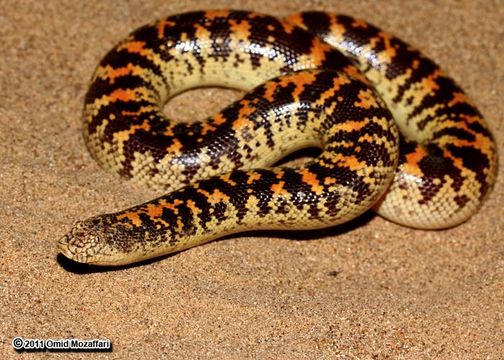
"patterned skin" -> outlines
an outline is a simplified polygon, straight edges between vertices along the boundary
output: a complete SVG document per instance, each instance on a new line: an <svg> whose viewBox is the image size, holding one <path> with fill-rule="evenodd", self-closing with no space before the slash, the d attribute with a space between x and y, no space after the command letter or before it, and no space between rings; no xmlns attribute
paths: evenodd
<svg viewBox="0 0 504 360"><path fill-rule="evenodd" d="M282 20L252 12L226 10L188 13L169 17L138 29L108 53L95 71L84 107L84 134L89 151L102 166L134 181L167 194L154 200L117 213L100 215L80 222L59 242L60 252L75 261L103 265L121 265L175 252L236 232L258 229L315 229L335 225L352 219L373 206L380 215L406 226L435 229L457 225L475 213L495 181L497 162L495 144L484 120L459 87L431 61L401 41L362 21L320 12L299 13ZM225 86L249 91L244 97L205 121L188 124L167 119L162 111L163 103L181 91L207 85ZM291 152L308 146L316 146L323 149L319 157L301 166L292 168L270 166Z"/></svg>

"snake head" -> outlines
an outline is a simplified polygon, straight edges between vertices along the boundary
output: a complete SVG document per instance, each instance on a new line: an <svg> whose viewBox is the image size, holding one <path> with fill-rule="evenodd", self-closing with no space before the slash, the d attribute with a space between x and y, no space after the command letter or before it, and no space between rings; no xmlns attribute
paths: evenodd
<svg viewBox="0 0 504 360"><path fill-rule="evenodd" d="M128 254L132 254L132 244L131 239L126 228L112 224L112 215L106 214L93 217L86 220L75 222L70 232L61 238L58 243L58 247L61 253L68 258L77 262L95 265L119 265L131 262L128 258Z"/></svg>

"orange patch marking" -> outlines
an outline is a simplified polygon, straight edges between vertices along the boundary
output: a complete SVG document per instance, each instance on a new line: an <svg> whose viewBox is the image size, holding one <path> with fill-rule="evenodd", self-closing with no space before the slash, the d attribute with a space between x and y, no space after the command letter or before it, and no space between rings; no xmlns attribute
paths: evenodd
<svg viewBox="0 0 504 360"><path fill-rule="evenodd" d="M302 19L301 14L297 13L290 15L287 17L285 19L286 22L292 25L298 26L306 29L306 27L303 22ZM272 28L271 31L273 30ZM271 26L270 24L269 26Z"/></svg>
<svg viewBox="0 0 504 360"><path fill-rule="evenodd" d="M211 36L211 32L209 30L202 26L198 24L195 24L195 30L196 28L195 34L196 38L197 38L204 40L209 40Z"/></svg>
<svg viewBox="0 0 504 360"><path fill-rule="evenodd" d="M238 131L249 125L251 122L245 118L241 118L241 117L239 118L233 122L233 128L237 131Z"/></svg>
<svg viewBox="0 0 504 360"><path fill-rule="evenodd" d="M368 134L363 134L363 135L359 137L358 141L361 142L368 142L372 143L376 141L376 140L372 135Z"/></svg>
<svg viewBox="0 0 504 360"><path fill-rule="evenodd" d="M302 176L302 181L307 184L311 186L311 190L319 195L322 191L323 187L322 187L317 179L315 174L310 172L306 169L302 169L298 171Z"/></svg>
<svg viewBox="0 0 504 360"><path fill-rule="evenodd" d="M382 41L385 49L377 54L382 62L390 63L392 58L396 56L396 48L392 47L390 42L391 36L388 34L383 32L379 32L377 37L370 39L371 49L375 49L380 42Z"/></svg>
<svg viewBox="0 0 504 360"><path fill-rule="evenodd" d="M216 127L215 127L211 125L207 122L206 122L202 124L202 131L201 129L202 135L206 135L208 132L212 132L216 130Z"/></svg>
<svg viewBox="0 0 504 360"><path fill-rule="evenodd" d="M158 39L162 39L164 36L165 28L168 27L172 27L176 25L176 23L172 21L163 20L159 22L158 27Z"/></svg>
<svg viewBox="0 0 504 360"><path fill-rule="evenodd" d="M228 174L221 175L219 178L228 184L232 186L235 186L236 184L237 183L230 179L230 173L226 173Z"/></svg>
<svg viewBox="0 0 504 360"><path fill-rule="evenodd" d="M128 52L133 53L137 53L143 55L151 55L152 53L153 52L149 49L145 49L145 42L141 41L130 41L120 45L118 48L118 50L126 49Z"/></svg>
<svg viewBox="0 0 504 360"><path fill-rule="evenodd" d="M210 20L215 20L216 18L223 17L228 17L230 13L228 10L213 10L211 11L207 11L205 14L206 18Z"/></svg>
<svg viewBox="0 0 504 360"><path fill-rule="evenodd" d="M365 126L369 124L370 120L369 118L365 118L362 120L346 121L342 123L339 123L335 124L331 130L331 132L341 131L342 130L346 132L358 131L365 127Z"/></svg>
<svg viewBox="0 0 504 360"><path fill-rule="evenodd" d="M250 174L249 173L249 178L247 180L247 184L251 184L255 181L260 179L261 177L260 173L254 172Z"/></svg>
<svg viewBox="0 0 504 360"><path fill-rule="evenodd" d="M439 89L439 85L436 83L435 79L437 79L441 74L439 70L435 70L433 74L429 75L427 78L423 79L421 83L423 88L429 90L429 94Z"/></svg>
<svg viewBox="0 0 504 360"><path fill-rule="evenodd" d="M176 212L177 211L176 207L181 204L183 203L183 201L179 199L175 199L173 203L169 203L165 202L162 203L162 206Z"/></svg>
<svg viewBox="0 0 504 360"><path fill-rule="evenodd" d="M152 218L157 218L161 216L163 212L164 207L160 204L147 204L147 208L145 213L151 217Z"/></svg>
<svg viewBox="0 0 504 360"><path fill-rule="evenodd" d="M273 102L274 100L273 94L274 94L277 88L277 84L273 82L269 82L267 83L266 84L266 90L264 95L263 95L265 99L269 101L269 102Z"/></svg>
<svg viewBox="0 0 504 360"><path fill-rule="evenodd" d="M380 53L382 60L388 63L390 63L392 59L396 56L396 50L391 44L391 38L390 34L382 32L380 32L379 35L383 40L385 48L385 50L384 51Z"/></svg>
<svg viewBox="0 0 504 360"><path fill-rule="evenodd" d="M161 217L164 208L170 209L176 213L178 212L176 206L181 204L182 202L181 200L177 199L175 199L173 203L168 203L164 200L161 200L158 204L152 205L154 204L147 204L147 209L143 212L148 215L152 218L157 218Z"/></svg>
<svg viewBox="0 0 504 360"><path fill-rule="evenodd" d="M174 136L173 130L171 126L167 127L163 133L163 135L168 136Z"/></svg>
<svg viewBox="0 0 504 360"><path fill-rule="evenodd" d="M477 122L481 122L482 119L478 116L473 116L462 114L460 116L464 121L464 122L469 124Z"/></svg>
<svg viewBox="0 0 504 360"><path fill-rule="evenodd" d="M115 68L108 65L103 68L103 74L99 77L104 80L108 79L110 84L114 84L116 78L132 74L137 74L142 72L142 68L130 63L123 67Z"/></svg>
<svg viewBox="0 0 504 360"><path fill-rule="evenodd" d="M189 199L188 201L187 199L187 206L191 211L193 214L197 215L202 212L201 211L196 205L194 201Z"/></svg>
<svg viewBox="0 0 504 360"><path fill-rule="evenodd" d="M213 121L216 125L220 125L224 123L225 123L226 120L221 113L219 113L215 115L214 114Z"/></svg>
<svg viewBox="0 0 504 360"><path fill-rule="evenodd" d="M233 33L234 33L235 37L239 40L247 41L250 37L251 33L250 32L251 26L249 22L247 21L241 21L239 22L235 20L229 20L230 28Z"/></svg>
<svg viewBox="0 0 504 360"><path fill-rule="evenodd" d="M406 155L406 162L404 165L406 172L418 176L423 176L423 174L420 168L419 163L426 155L427 157L427 152L423 146L418 146L415 152L410 154Z"/></svg>
<svg viewBox="0 0 504 360"><path fill-rule="evenodd" d="M135 212L127 212L120 215L116 218L119 220L126 218L130 220L135 226L141 226L142 224L140 217L141 214L145 214L149 216L153 221L159 221L164 222L160 219L163 213L163 209L167 208L171 210L176 214L178 213L177 206L183 203L180 199L175 199L173 203L168 203L162 199L158 204L147 204L146 207Z"/></svg>
<svg viewBox="0 0 504 360"><path fill-rule="evenodd" d="M137 116L143 114L141 113L149 112L153 110L153 107L149 106L143 106L137 111L124 111L126 110L121 111L121 115L126 116Z"/></svg>
<svg viewBox="0 0 504 360"><path fill-rule="evenodd" d="M252 122L246 118L251 115L256 109L255 107L248 105L251 103L248 101L242 100L241 102L243 105L238 114L238 119L236 119L233 123L233 128L237 131L238 131L252 124Z"/></svg>
<svg viewBox="0 0 504 360"><path fill-rule="evenodd" d="M112 102L119 101L117 100L124 102L128 102L136 99L136 94L135 90L129 89L115 89L109 96L109 100Z"/></svg>
<svg viewBox="0 0 504 360"><path fill-rule="evenodd" d="M298 100L300 95L305 88L305 86L310 84L315 81L315 74L311 73L301 73L299 74L284 78L280 82L280 86L285 87L293 83L297 86L296 87L293 92L292 95L294 99Z"/></svg>
<svg viewBox="0 0 504 360"><path fill-rule="evenodd" d="M242 99L241 104L245 105L239 110L239 116L242 117L246 117L254 113L256 109L254 106L250 106L250 102L248 101L243 100Z"/></svg>
<svg viewBox="0 0 504 360"><path fill-rule="evenodd" d="M357 19L350 25L354 28L360 28L367 29L369 24L361 19Z"/></svg>
<svg viewBox="0 0 504 360"><path fill-rule="evenodd" d="M454 156L447 150L445 149L443 152L443 154L444 156L453 160L455 166L460 169L463 169L463 163L461 159Z"/></svg>
<svg viewBox="0 0 504 360"><path fill-rule="evenodd" d="M378 104L374 95L370 89L366 89L368 90L360 90L358 96L358 97L360 101L357 101L353 104L357 107L360 107L366 109L368 109L372 107L377 108Z"/></svg>
<svg viewBox="0 0 504 360"><path fill-rule="evenodd" d="M362 165L360 161L354 156L344 156L338 163L338 164L346 167L353 171L362 168Z"/></svg>
<svg viewBox="0 0 504 360"><path fill-rule="evenodd" d="M336 183L336 179L331 177L328 177L324 179L324 184L327 185L331 185Z"/></svg>
<svg viewBox="0 0 504 360"><path fill-rule="evenodd" d="M149 131L150 129L150 124L146 119L142 124L138 125L133 125L127 130L121 131L114 134L114 139L116 139L120 141L127 141L130 137L132 135L139 129L144 129L142 130Z"/></svg>
<svg viewBox="0 0 504 360"><path fill-rule="evenodd" d="M337 17L333 15L330 18L331 25L330 26L330 32L332 36L336 36L337 37L344 34L346 31L346 30L345 26L339 23L338 24Z"/></svg>
<svg viewBox="0 0 504 360"><path fill-rule="evenodd" d="M468 102L467 98L465 94L461 92L457 92L453 94L453 99L449 101L448 106L451 107L459 103L466 103Z"/></svg>
<svg viewBox="0 0 504 360"><path fill-rule="evenodd" d="M286 33L288 34L292 33L292 32L296 26L294 26L294 25L290 23L284 22L283 24L283 28Z"/></svg>
<svg viewBox="0 0 504 360"><path fill-rule="evenodd" d="M180 218L177 218L177 228L180 232L184 227L184 225Z"/></svg>
<svg viewBox="0 0 504 360"><path fill-rule="evenodd" d="M210 192L200 189L196 190L201 194L205 195L210 203L215 204L225 201L229 201L229 197L217 189L215 189L213 193L208 193Z"/></svg>
<svg viewBox="0 0 504 360"><path fill-rule="evenodd" d="M284 181L281 181L277 184L273 184L271 187L271 191L273 191L274 195L278 196L282 196L287 195L290 193L284 189L283 188L283 187L285 183Z"/></svg>
<svg viewBox="0 0 504 360"><path fill-rule="evenodd" d="M122 214L117 216L117 220L121 220L126 218L130 220L134 226L141 226L142 224L142 222L139 216L139 213L137 212L126 212Z"/></svg>
<svg viewBox="0 0 504 360"><path fill-rule="evenodd" d="M182 148L182 145L178 139L173 139L173 144L167 148L167 151L172 154L176 154L179 153Z"/></svg>
<svg viewBox="0 0 504 360"><path fill-rule="evenodd" d="M350 65L344 68L344 72L351 77L356 79L364 83L369 85L369 81L367 79L358 68L352 65Z"/></svg>
<svg viewBox="0 0 504 360"><path fill-rule="evenodd" d="M330 49L329 45L328 45L321 40L317 37L315 37L313 41L312 46L310 50L312 56L313 62L316 66L320 66L326 58L326 54Z"/></svg>

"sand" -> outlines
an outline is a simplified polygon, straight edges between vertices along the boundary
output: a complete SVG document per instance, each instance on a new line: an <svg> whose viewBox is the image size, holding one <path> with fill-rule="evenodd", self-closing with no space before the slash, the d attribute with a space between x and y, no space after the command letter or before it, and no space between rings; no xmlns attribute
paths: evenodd
<svg viewBox="0 0 504 360"><path fill-rule="evenodd" d="M55 243L76 220L134 205L155 195L100 169L87 152L81 134L80 115L85 91L93 69L107 50L132 29L160 16L201 8L236 7L283 15L302 9L321 9L360 16L400 36L429 54L463 86L489 121L499 145L504 143L503 60L503 5L497 1L326 1L128 1L47 1L1 0L0 5L0 305L0 359L19 358L10 343L15 336L37 339L110 339L114 347L112 353L26 353L23 358L57 357L64 358L205 358L312 359L355 358L372 359L393 358L496 359L504 354L504 273L503 210L504 194L502 166L496 187L481 211L465 224L450 230L433 232L407 229L370 214L348 225L326 231L295 235L271 233L230 237L153 262L114 271L88 270L57 257ZM182 118L203 117L225 105L236 92L217 90L184 93L168 106L168 111Z"/></svg>

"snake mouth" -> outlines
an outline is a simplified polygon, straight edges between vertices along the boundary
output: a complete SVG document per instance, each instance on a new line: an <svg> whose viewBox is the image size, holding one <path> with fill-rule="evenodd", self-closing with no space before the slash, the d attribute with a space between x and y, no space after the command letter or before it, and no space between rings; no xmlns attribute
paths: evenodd
<svg viewBox="0 0 504 360"><path fill-rule="evenodd" d="M66 235L65 235L58 241L57 245L59 252L69 259L73 259L73 253L70 251L69 246L68 236Z"/></svg>
<svg viewBox="0 0 504 360"><path fill-rule="evenodd" d="M81 263L87 263L83 257L79 255L77 251L74 251L78 248L75 246L71 245L68 235L64 235L58 242L57 245L59 252L67 258L74 261Z"/></svg>

